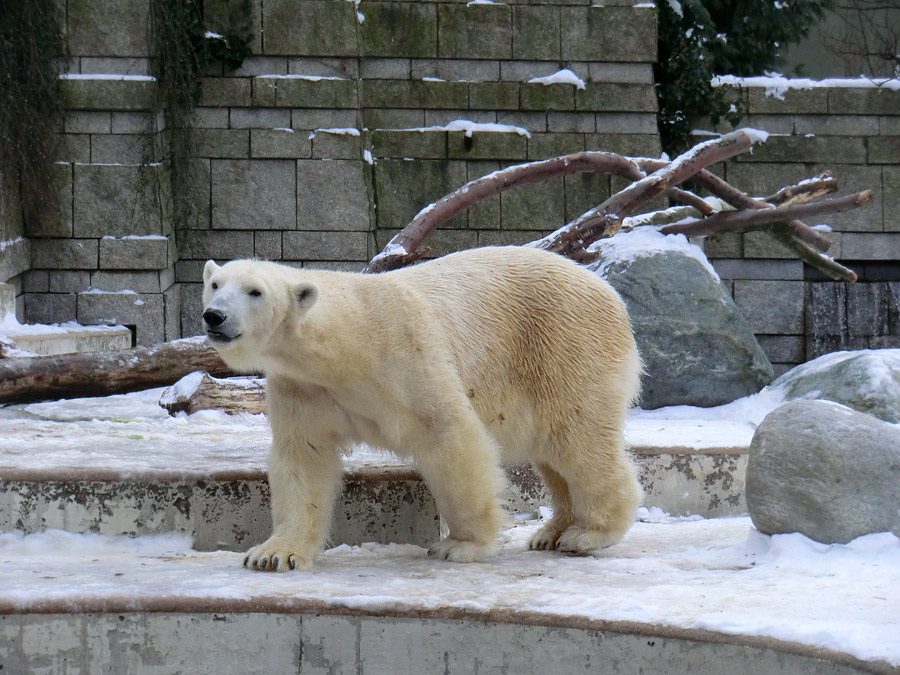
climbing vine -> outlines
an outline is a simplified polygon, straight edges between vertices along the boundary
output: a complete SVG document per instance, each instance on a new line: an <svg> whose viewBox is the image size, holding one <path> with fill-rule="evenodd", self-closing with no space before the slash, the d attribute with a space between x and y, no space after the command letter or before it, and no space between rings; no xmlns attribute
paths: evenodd
<svg viewBox="0 0 900 675"><path fill-rule="evenodd" d="M51 171L56 157L59 130L62 124L64 107L59 78L59 57L65 53L60 21L55 0L0 0L0 175L6 185L18 190L26 232L30 223L40 221L58 201Z"/></svg>
<svg viewBox="0 0 900 675"><path fill-rule="evenodd" d="M163 134L162 153L168 167L173 213L176 225L185 225L196 217L196 209L193 198L195 179L190 163L195 154L191 120L195 106L201 96L201 78L214 63L221 63L229 70L237 69L250 54L251 8L250 0L240 0L228 20L233 29L225 34L209 32L204 25L202 1L197 0L153 0L153 28L156 77L158 81L158 96L154 119L164 116L165 126Z"/></svg>

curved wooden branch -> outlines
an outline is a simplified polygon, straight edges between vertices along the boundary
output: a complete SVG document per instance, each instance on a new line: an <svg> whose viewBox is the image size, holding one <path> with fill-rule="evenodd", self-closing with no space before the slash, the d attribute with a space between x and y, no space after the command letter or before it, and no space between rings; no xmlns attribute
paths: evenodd
<svg viewBox="0 0 900 675"><path fill-rule="evenodd" d="M857 281L856 273L838 263L830 257L821 253L792 235L783 228L773 227L768 231L774 238L790 249L802 260L808 264L822 271L835 280L853 282Z"/></svg>
<svg viewBox="0 0 900 675"><path fill-rule="evenodd" d="M725 230L732 232L744 232L765 229L763 226L774 223L788 223L800 217L815 216L825 213L837 213L861 206L871 201L871 191L867 190L854 194L809 203L750 210L741 210L721 212L693 222L668 225L660 230L665 234L684 234L688 236L706 236Z"/></svg>
<svg viewBox="0 0 900 675"><path fill-rule="evenodd" d="M807 179L792 186L785 187L779 190L775 194L765 197L763 201L775 205L808 201L837 191L838 183L829 170L813 178Z"/></svg>
<svg viewBox="0 0 900 675"><path fill-rule="evenodd" d="M565 174L589 172L612 174L635 180L643 178L644 174L632 160L614 153L586 151L570 155L508 167L469 182L436 202L422 209L410 223L394 236L384 250L372 259L364 271L372 273L381 272L405 266L425 256L427 252L418 250L426 236L438 225L447 221L476 202L514 187Z"/></svg>

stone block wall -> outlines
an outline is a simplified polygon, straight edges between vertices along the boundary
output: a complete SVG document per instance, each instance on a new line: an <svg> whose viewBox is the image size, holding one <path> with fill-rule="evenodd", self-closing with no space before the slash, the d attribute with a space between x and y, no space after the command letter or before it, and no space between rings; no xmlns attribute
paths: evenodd
<svg viewBox="0 0 900 675"><path fill-rule="evenodd" d="M862 208L820 218L807 224L826 223L833 227L830 255L858 273L858 283L833 282L815 269L805 266L789 251L766 234L726 235L706 240L706 251L723 280L731 286L734 296L778 372L833 350L900 347L900 130L900 90L874 87L862 85L769 91L764 85L745 88L749 113L741 124L770 132L767 142L725 166L725 176L732 184L752 194L766 196L785 186L830 169L837 179L841 194L870 188L873 202Z"/></svg>
<svg viewBox="0 0 900 675"><path fill-rule="evenodd" d="M135 327L138 344L199 332L201 272L205 260L256 257L336 269L358 269L423 207L471 179L507 165L590 148L656 156L660 152L651 66L656 57L656 13L650 5L623 0L600 7L583 0L471 4L457 0L435 1L251 0L252 54L236 72L217 66L205 74L193 121L197 216L190 222L173 224L166 163L160 161L164 121L152 112L155 95L149 0L59 0L71 57L63 84L69 105L58 167L62 199L58 216L23 233L30 244L29 267L20 277L26 321L120 322ZM526 242L554 229L606 198L611 188L609 178L572 176L499 196L454 219L430 238L435 255L479 245ZM234 28L242 2L208 0L204 5L207 28L224 33ZM569 67L586 85L528 83ZM506 132L446 130L456 120L505 125Z"/></svg>

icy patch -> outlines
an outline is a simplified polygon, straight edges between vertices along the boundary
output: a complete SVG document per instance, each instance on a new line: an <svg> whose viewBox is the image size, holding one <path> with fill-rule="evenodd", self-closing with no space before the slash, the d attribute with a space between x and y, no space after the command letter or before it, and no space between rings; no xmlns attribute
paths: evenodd
<svg viewBox="0 0 900 675"><path fill-rule="evenodd" d="M586 86L584 81L569 69L563 69L553 74L548 76L529 79L527 83L536 83L545 85L560 84L572 84L578 89L585 89Z"/></svg>
<svg viewBox="0 0 900 675"><path fill-rule="evenodd" d="M675 235L664 235L656 228L647 226L637 228L629 232L621 231L612 237L599 240L588 247L588 251L599 251L604 258L594 270L601 276L605 277L610 267L617 264L628 263L639 258L650 256L667 251L678 251L696 260L718 281L719 277L701 249L688 241L687 237L681 234Z"/></svg>

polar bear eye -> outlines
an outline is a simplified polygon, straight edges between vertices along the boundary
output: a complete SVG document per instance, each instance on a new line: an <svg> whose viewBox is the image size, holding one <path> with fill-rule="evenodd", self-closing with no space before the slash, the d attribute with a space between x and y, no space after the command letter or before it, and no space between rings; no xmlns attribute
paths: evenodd
<svg viewBox="0 0 900 675"><path fill-rule="evenodd" d="M249 296L255 297L259 297L263 294L258 289L254 289L249 292Z"/></svg>
<svg viewBox="0 0 900 675"><path fill-rule="evenodd" d="M218 284L214 282L214 283L211 284L211 288L214 290L217 290L218 288Z"/></svg>

